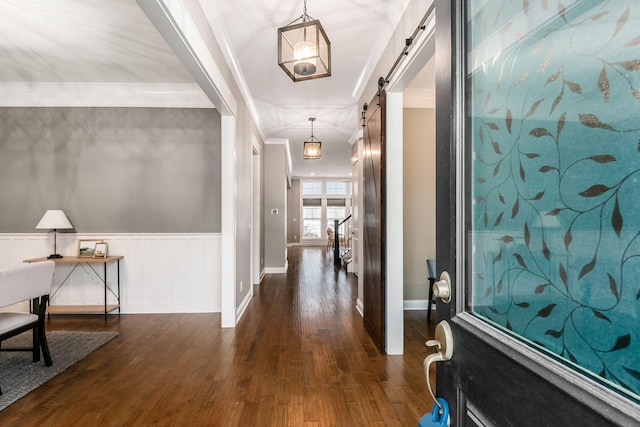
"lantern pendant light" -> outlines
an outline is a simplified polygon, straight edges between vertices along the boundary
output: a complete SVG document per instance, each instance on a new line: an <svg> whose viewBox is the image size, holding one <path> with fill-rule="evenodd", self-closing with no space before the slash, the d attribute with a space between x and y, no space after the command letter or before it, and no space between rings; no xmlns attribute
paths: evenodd
<svg viewBox="0 0 640 427"><path fill-rule="evenodd" d="M307 13L307 0L304 0L303 14L298 18L287 25L278 29L278 63L288 76L295 82L331 76L331 61L330 42L319 20L312 19Z"/></svg>
<svg viewBox="0 0 640 427"><path fill-rule="evenodd" d="M313 132L313 122L317 119L313 118L308 118L311 123L311 136L304 142L303 151L303 158L312 160L321 159L321 142L314 137Z"/></svg>

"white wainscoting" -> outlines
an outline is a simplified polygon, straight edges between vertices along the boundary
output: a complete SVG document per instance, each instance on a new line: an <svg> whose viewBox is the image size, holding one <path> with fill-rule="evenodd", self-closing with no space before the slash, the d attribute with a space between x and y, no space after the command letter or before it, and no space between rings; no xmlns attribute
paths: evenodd
<svg viewBox="0 0 640 427"><path fill-rule="evenodd" d="M76 255L78 239L104 239L108 244L109 254L125 256L120 262L121 313L184 313L221 312L221 278L220 271L221 237L220 233L190 234L84 234L58 233L58 253L65 255ZM26 259L46 256L53 252L52 234L34 233L30 234L0 234L0 268L21 264ZM61 305L103 304L104 288L88 267L78 266L55 297L53 303ZM52 294L55 290L55 284L62 282L73 266L59 265L56 269ZM117 267L115 263L109 263L107 271L108 281L112 287L116 288ZM102 276L103 266L97 263L94 267Z"/></svg>

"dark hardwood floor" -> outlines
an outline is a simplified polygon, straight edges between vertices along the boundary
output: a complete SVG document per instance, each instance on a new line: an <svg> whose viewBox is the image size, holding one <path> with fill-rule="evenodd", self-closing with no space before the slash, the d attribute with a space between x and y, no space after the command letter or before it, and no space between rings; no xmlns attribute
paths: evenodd
<svg viewBox="0 0 640 427"><path fill-rule="evenodd" d="M48 330L117 330L118 337L0 413L0 426L415 426L422 415L430 410L433 403L426 389L422 361L429 351L423 343L433 335L425 323L426 311L405 312L405 354L401 356L381 356L365 331L362 318L355 308L357 292L356 277L334 268L330 257L323 248L290 248L288 274L267 275L260 286L255 288L255 295L236 329L220 329L220 314L111 315L105 323L101 316L55 315L47 323Z"/></svg>

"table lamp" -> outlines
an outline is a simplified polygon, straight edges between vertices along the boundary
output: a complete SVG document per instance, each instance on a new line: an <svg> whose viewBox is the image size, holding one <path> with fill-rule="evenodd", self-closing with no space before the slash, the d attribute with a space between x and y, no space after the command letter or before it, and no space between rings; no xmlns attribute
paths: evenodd
<svg viewBox="0 0 640 427"><path fill-rule="evenodd" d="M48 229L53 230L54 240L54 253L46 257L49 259L53 259L62 258L63 256L57 253L57 230L62 229L71 229L74 227L62 210L47 210L42 218L35 228L38 229Z"/></svg>

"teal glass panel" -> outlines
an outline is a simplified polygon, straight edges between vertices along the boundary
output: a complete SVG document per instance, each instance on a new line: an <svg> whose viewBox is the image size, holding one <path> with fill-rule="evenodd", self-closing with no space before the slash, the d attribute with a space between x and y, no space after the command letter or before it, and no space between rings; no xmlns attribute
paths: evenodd
<svg viewBox="0 0 640 427"><path fill-rule="evenodd" d="M467 246L471 312L637 401L640 392L640 2L633 0L554 1L550 0L477 0L466 2L466 132L471 171L466 184L470 192Z"/></svg>

